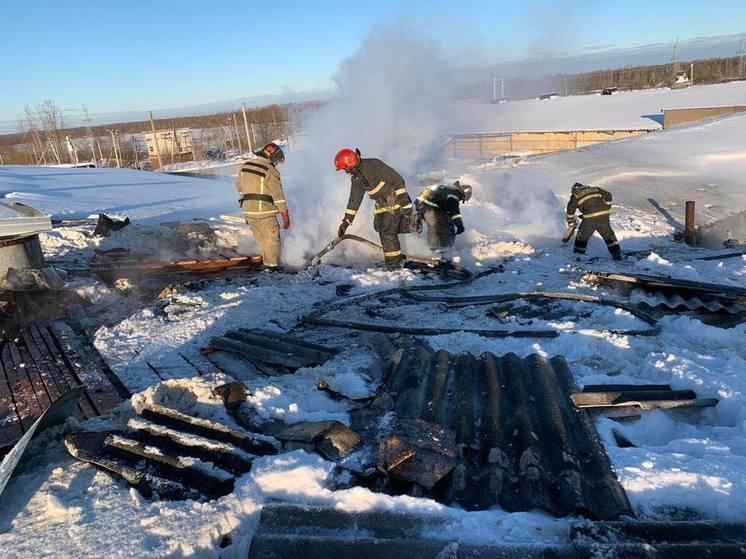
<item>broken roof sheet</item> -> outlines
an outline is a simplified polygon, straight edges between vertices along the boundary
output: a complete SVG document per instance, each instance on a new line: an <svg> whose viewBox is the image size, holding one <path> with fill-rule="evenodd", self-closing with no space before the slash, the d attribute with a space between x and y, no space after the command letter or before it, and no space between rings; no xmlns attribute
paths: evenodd
<svg viewBox="0 0 746 559"><path fill-rule="evenodd" d="M487 352L477 357L468 353L453 355L443 350L435 352L423 345L414 345L397 354L383 392L374 405L390 409L400 418L410 418L441 425L455 432L455 442L460 454L457 466L433 488L433 496L442 502L455 503L472 510L482 510L498 504L511 512L542 508L558 516L579 513L597 519L610 519L633 514L627 497L613 471L590 417L575 406L570 397L577 389L564 358L557 356L548 360L536 353L523 359L512 353L499 357ZM420 492L423 488L412 485L408 491Z"/></svg>

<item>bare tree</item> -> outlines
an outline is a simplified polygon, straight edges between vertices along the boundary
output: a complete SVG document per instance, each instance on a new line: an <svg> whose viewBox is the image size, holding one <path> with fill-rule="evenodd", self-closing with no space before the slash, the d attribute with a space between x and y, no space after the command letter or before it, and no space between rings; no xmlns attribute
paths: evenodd
<svg viewBox="0 0 746 559"><path fill-rule="evenodd" d="M63 135L61 132L65 127L62 111L53 100L47 99L36 105L36 111L39 121L52 150L60 164L62 161L62 156L66 153L63 149Z"/></svg>

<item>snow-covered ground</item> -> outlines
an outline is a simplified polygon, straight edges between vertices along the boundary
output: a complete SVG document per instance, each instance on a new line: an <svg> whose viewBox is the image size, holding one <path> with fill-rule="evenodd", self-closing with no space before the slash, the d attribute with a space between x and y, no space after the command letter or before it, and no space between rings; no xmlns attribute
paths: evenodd
<svg viewBox="0 0 746 559"><path fill-rule="evenodd" d="M543 100L538 99L506 102L502 104L480 104L462 106L458 109L459 117L451 133L483 133L524 131L603 129L659 129L662 125L662 109L690 107L746 104L746 81L723 84L694 86L687 89L673 90L667 88L618 92L613 95L579 95Z"/></svg>
<svg viewBox="0 0 746 559"><path fill-rule="evenodd" d="M716 184L727 196L722 203L733 208L746 205L746 192L738 188L746 166L746 115L565 153L483 165L461 164L420 178L423 185L446 177L475 183L475 198L462 208L468 231L457 239L457 252L463 263L474 270L504 262L505 272L485 277L451 294L547 290L620 296L619 292L587 283L579 270L590 267L661 274L746 287L746 257L711 261L691 260L704 252L672 242L673 226L645 200L700 196L695 185ZM539 511L509 514L499 509L470 514L426 499L379 495L363 488L333 490L333 464L303 451L258 459L251 473L240 478L234 493L212 502L150 502L101 471L70 459L57 439L46 437L25 472L11 481L2 500L8 504L0 513L0 546L4 557L100 556L121 557L244 557L262 504L272 499L328 505L351 511L393 509L441 515L451 520L450 528L428 537L479 542L558 542L565 538L572 519L554 519ZM651 338L568 331L576 325L570 316L554 326L566 332L551 340L489 339L468 333L427 337L433 348L455 351L564 355L578 383L669 383L676 389L693 388L701 398L719 398L718 407L685 413L648 412L637 422L620 424L601 418L597 424L613 466L638 515L644 518L699 518L746 522L746 324L723 328L704 324L695 317L671 314L660 319L661 333ZM323 266L317 275L307 273L234 277L181 288L158 302L106 287L91 278L71 278L70 287L92 302L89 319L96 347L127 386L147 398L194 389L197 400L173 400L169 403L198 414L209 408L211 379L176 379L159 388L147 362L169 366L208 343L209 337L235 327L289 329L316 302L335 299L338 285L351 285L355 294L426 281L409 271L386 272L365 262L363 253L348 253L345 267ZM235 210L235 195L230 184L117 170L76 170L0 167L0 189L23 193L18 198L59 215L85 215L99 211L128 214L139 222L102 241L85 237L85 227L57 229L41 238L49 257L77 264L97 247L129 246L168 239L155 223L198 214L205 219ZM323 378L340 391L357 397L373 390L364 372L372 356L347 345L346 350L322 366L254 383L251 401L261 415L292 422L309 419L349 420L343 405L314 389L315 380ZM574 180L601 184L616 196L612 220L624 250L653 249L653 254L616 263L609 261L600 238L589 244L589 262L574 259L569 246L561 245L563 203ZM451 326L485 320L477 308L453 316L429 305L429 324ZM577 326L637 326L627 314L604 311L586 316ZM214 222L223 243L247 243L248 232ZM392 319L419 325L424 321L420 310L398 311ZM624 433L637 447L618 448L611 427ZM233 543L226 549L217 548L222 536L230 531ZM109 421L118 424L127 413L126 405ZM356 232L372 238L374 233L356 222ZM346 192L333 201L343 212Z"/></svg>

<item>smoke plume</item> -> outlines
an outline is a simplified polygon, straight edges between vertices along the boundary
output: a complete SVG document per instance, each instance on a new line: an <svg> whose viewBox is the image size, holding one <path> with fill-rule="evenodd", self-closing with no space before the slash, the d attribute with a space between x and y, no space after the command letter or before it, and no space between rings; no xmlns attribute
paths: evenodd
<svg viewBox="0 0 746 559"><path fill-rule="evenodd" d="M402 174L412 197L416 196L420 186L414 178L419 166L435 152L449 130L446 120L450 95L449 67L438 42L424 37L401 23L373 30L353 55L342 63L335 77L337 91L336 98L308 117L302 128L305 135L298 140L298 146L290 151L282 172L294 225L283 238L284 259L288 265L301 266L308 255L316 252L334 237L343 217L349 193L350 177L334 170L333 157L341 147L359 148L363 156L382 159ZM372 201L366 199L349 232L378 241L372 226ZM370 250L344 243L337 252L352 261L357 256L370 255Z"/></svg>

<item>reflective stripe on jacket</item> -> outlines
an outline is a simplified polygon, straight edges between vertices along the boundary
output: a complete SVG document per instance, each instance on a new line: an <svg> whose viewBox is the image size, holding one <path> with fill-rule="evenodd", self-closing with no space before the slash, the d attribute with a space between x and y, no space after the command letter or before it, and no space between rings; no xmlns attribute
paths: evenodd
<svg viewBox="0 0 746 559"><path fill-rule="evenodd" d="M412 208L412 202L407 192L403 178L393 169L378 159L370 158L361 159L352 174L350 195L345 213L345 218L352 223L366 193L374 200L376 207L373 213L377 214L399 210L408 210Z"/></svg>
<svg viewBox="0 0 746 559"><path fill-rule="evenodd" d="M236 188L241 196L239 200L243 213L248 217L256 218L273 216L288 209L286 203L279 172L266 158L257 157L243 163L236 180Z"/></svg>
<svg viewBox="0 0 746 559"><path fill-rule="evenodd" d="M609 215L612 201L612 197L611 193L600 188L591 186L583 186L573 192L568 203L566 212L568 218L573 217L577 209L583 214L584 219Z"/></svg>

